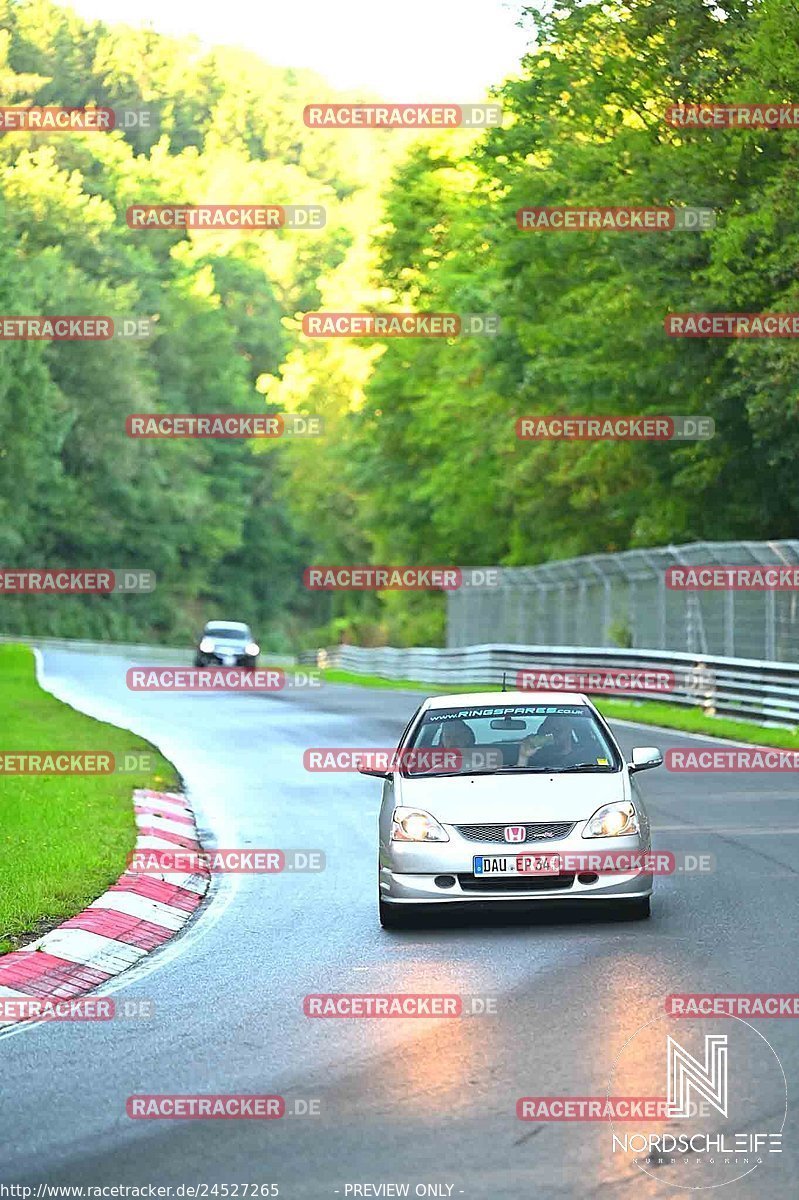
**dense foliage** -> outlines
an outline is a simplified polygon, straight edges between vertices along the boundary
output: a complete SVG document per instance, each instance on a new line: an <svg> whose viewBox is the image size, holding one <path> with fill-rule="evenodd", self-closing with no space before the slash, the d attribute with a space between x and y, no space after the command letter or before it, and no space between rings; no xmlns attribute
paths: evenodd
<svg viewBox="0 0 799 1200"><path fill-rule="evenodd" d="M0 141L0 309L3 313L112 311L158 315L156 337L107 345L0 342L0 562L140 565L155 569L162 584L152 597L86 601L3 601L2 625L10 631L181 637L210 608L267 628L274 645L287 645L324 617L363 636L426 642L442 636L440 597L307 597L300 583L307 562L526 563L584 553L691 540L793 536L799 503L793 468L799 447L796 341L669 339L662 324L667 311L799 311L798 131L675 129L662 119L670 103L792 101L799 97L799 10L787 0L568 2L523 14L534 48L499 94L506 111L504 126L481 137L444 131L409 140L405 134L310 130L302 125L302 105L330 95L313 75L272 69L240 51L201 52L195 43L86 22L41 0L0 1L0 102L147 105L159 112L158 128L106 135L6 134ZM211 234L136 233L123 223L127 203L227 199L326 203L329 221L323 233ZM123 424L128 411L253 411L262 406L323 414L327 437L265 447L219 442L130 443ZM301 336L297 314L313 309L387 308L500 314L497 338L314 341ZM703 413L716 419L716 438L688 444L518 442L513 427L520 414ZM519 232L513 215L521 205L700 205L718 210L717 227L706 233Z"/></svg>
<svg viewBox="0 0 799 1200"><path fill-rule="evenodd" d="M149 127L109 133L7 132L0 141L0 309L3 314L98 314L151 317L155 335L143 341L69 342L0 341L0 563L21 566L137 566L155 570L160 585L150 596L3 598L2 631L118 638L186 636L215 613L248 620L279 643L293 632L289 614L309 609L300 574L312 551L280 496L281 456L257 457L244 441L131 441L124 430L130 412L263 412L258 379L277 371L293 339L283 325L286 315L319 306L318 275L342 262L354 240L349 209L380 174L381 145L352 145L302 125L303 105L328 94L323 82L310 74L273 70L241 50L202 52L196 43L85 21L43 0L11 4L0 0L0 104L102 105L149 113ZM128 230L124 213L132 202L322 202L329 212L323 232L273 231L258 233Z"/></svg>

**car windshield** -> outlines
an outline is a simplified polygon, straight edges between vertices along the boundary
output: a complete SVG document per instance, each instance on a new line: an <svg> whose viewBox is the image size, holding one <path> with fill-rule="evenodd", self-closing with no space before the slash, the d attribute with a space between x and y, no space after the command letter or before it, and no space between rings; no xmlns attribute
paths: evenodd
<svg viewBox="0 0 799 1200"><path fill-rule="evenodd" d="M203 636L224 640L245 641L251 641L251 633L247 627L237 627L222 625L210 625L206 627Z"/></svg>
<svg viewBox="0 0 799 1200"><path fill-rule="evenodd" d="M531 704L428 709L403 750L400 763L403 774L410 776L432 776L513 773L611 772L621 769L621 758L589 706L570 704Z"/></svg>

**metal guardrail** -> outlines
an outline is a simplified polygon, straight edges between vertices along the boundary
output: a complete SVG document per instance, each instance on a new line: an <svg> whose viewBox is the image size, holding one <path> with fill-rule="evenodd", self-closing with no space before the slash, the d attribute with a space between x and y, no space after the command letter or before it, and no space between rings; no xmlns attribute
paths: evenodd
<svg viewBox="0 0 799 1200"><path fill-rule="evenodd" d="M366 648L343 645L299 656L298 661L396 680L411 680L434 686L468 684L501 684L505 672L508 690L516 688L517 672L535 667L575 671L593 669L673 671L675 687L670 691L615 692L615 696L702 707L708 714L735 716L788 726L799 725L799 665L745 659L692 655L687 653L589 647L502 645L488 644L454 648Z"/></svg>
<svg viewBox="0 0 799 1200"><path fill-rule="evenodd" d="M29 645L42 650L64 650L110 656L117 656L134 659L140 659L144 656L151 662L165 662L174 663L191 656L191 649L186 647L177 648L120 643L111 643L83 640L64 639L45 637L40 638L29 635L0 636L0 643Z"/></svg>
<svg viewBox="0 0 799 1200"><path fill-rule="evenodd" d="M790 727L799 725L799 665L748 659L660 651L594 647L538 646L488 644L455 648L367 648L343 645L295 656L261 655L264 662L274 666L311 665L335 668L391 680L408 680L439 687L475 684L499 685L505 673L508 689L516 688L517 672L532 668L563 670L672 671L675 678L673 691L619 691L614 695L703 708L707 713L742 717ZM177 664L191 661L191 649L64 639L0 636L0 643L27 643L45 651L49 649L118 656L145 663L162 661Z"/></svg>

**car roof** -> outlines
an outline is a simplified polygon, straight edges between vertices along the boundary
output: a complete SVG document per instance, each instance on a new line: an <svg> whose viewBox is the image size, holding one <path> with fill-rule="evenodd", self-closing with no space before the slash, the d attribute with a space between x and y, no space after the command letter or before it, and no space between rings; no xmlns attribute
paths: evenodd
<svg viewBox="0 0 799 1200"><path fill-rule="evenodd" d="M517 691L470 693L459 693L429 697L423 706L427 709L449 708L457 706L468 707L483 706L549 704L566 704L591 706L587 695L574 692L525 690Z"/></svg>
<svg viewBox="0 0 799 1200"><path fill-rule="evenodd" d="M211 626L222 625L232 629L236 629L245 630L250 629L248 625L244 623L226 620L227 619L214 619L207 622L205 626L206 629Z"/></svg>

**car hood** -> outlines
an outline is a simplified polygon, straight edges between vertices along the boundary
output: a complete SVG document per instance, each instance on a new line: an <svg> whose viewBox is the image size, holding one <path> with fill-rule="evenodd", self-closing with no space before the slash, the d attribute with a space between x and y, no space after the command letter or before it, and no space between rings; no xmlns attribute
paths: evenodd
<svg viewBox="0 0 799 1200"><path fill-rule="evenodd" d="M625 769L618 773L528 774L419 778L395 777L395 803L424 809L444 824L481 823L517 824L544 821L585 821L602 805L632 798L628 773Z"/></svg>

